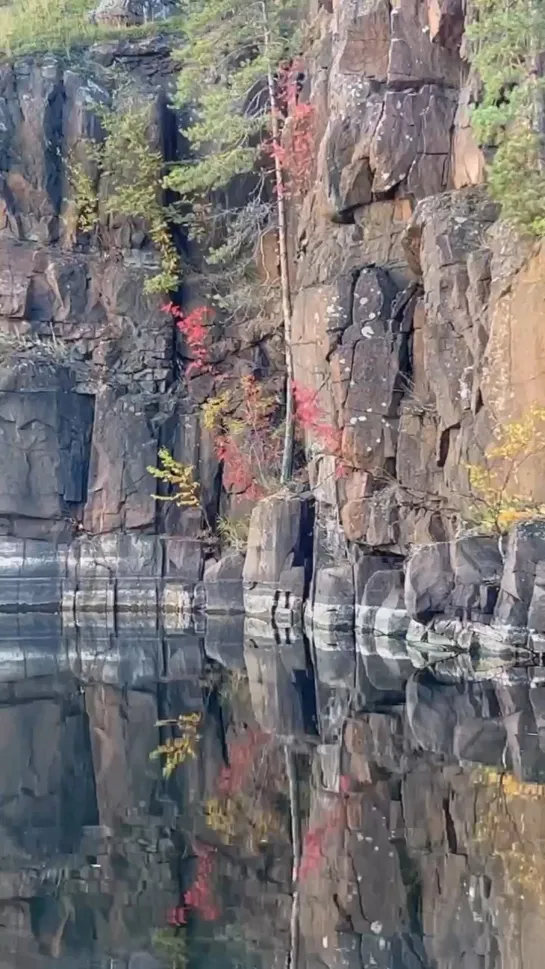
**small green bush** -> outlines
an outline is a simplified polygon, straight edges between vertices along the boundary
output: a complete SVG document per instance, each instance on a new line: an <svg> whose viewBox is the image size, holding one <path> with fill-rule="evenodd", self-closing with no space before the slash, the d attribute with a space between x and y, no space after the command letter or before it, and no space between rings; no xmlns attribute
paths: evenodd
<svg viewBox="0 0 545 969"><path fill-rule="evenodd" d="M117 112L96 106L106 136L103 142L88 141L85 146L88 159L96 165L99 173L108 179L108 194L103 203L105 214L141 219L147 223L149 234L158 251L161 263L159 272L145 281L145 291L149 293L167 292L176 289L180 281L180 259L172 236L171 225L180 220L177 205L164 205L163 194L164 161L161 152L150 147L148 134L150 123L150 105L128 106ZM93 181L83 163L69 160L68 175L73 194L77 227L82 232L91 233L99 224L99 201Z"/></svg>

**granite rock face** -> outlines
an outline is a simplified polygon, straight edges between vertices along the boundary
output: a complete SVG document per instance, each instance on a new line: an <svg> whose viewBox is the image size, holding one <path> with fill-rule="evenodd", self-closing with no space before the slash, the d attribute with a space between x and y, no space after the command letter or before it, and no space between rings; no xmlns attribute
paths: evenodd
<svg viewBox="0 0 545 969"><path fill-rule="evenodd" d="M275 616L278 621L290 622L301 618L303 602L308 585L312 555L313 503L307 499L292 495L279 495L264 500L257 505L252 515L243 573L245 611L250 615Z"/></svg>
<svg viewBox="0 0 545 969"><path fill-rule="evenodd" d="M502 542L491 536L469 536L446 543L439 543L415 549L408 559L405 584L405 599L410 618L416 622L411 632L419 639L426 638L426 628L430 631L430 641L436 636L453 641L464 647L479 643L495 651L510 646L524 646L542 653L544 644L543 587L544 525L541 520L518 524Z"/></svg>
<svg viewBox="0 0 545 969"><path fill-rule="evenodd" d="M543 330L542 249L531 250L503 226L483 187L483 160L471 134L468 114L480 90L464 59L464 8L457 0L403 0L392 7L381 0L311 4L299 99L311 104L313 143L308 190L289 204L295 379L313 393L335 456L306 427L304 439L310 498L269 499L254 511L243 580L245 608L283 624L301 615L305 596L316 627L357 624L362 632L401 636L410 617L422 626L437 620L531 626L536 637L542 633L540 558L536 558L530 593L518 564L508 575L486 543L449 546L472 495L467 465L480 464L498 426L545 402L543 351L537 335ZM176 67L171 57L172 36L157 34L139 39L133 33L67 57L46 55L0 65L0 428L5 458L0 465L0 535L9 540L57 542L77 560L85 541L114 537L115 554L129 555L101 577L89 568L90 593L78 585L79 607L89 609L102 593L111 605L110 579L121 608L138 603L138 585L126 577L134 566L131 541L116 543L118 536L134 536L135 542L160 534L163 559L144 581L146 609L157 601L168 613L202 602L188 586L201 580L208 555L210 599L226 597L217 554L199 549L200 527L193 510L157 501L148 468L156 465L161 445L196 471L210 523L225 515L244 519L254 504L225 481L224 469L199 412L201 404L227 388L240 406L240 377L256 373L278 398L284 387L283 345L275 314L242 326L216 319L206 332L213 371L190 375L191 352L158 297L146 295L144 282L158 267L158 256L143 220L106 216L108 180L91 165L85 142L104 138L99 107L123 113L134 105L149 104L148 142L168 163L183 156L182 117L170 107ZM102 0L94 14L97 24L134 25L170 16L174 7L164 0ZM78 231L71 165L82 165L98 192L97 232ZM175 240L192 265L176 298L187 308L206 302L197 255L179 233ZM521 470L522 484L540 499L544 459L538 453ZM365 596L359 562L369 554L394 576L374 579ZM409 577L404 598L400 585L403 568ZM240 583L229 606L240 606Z"/></svg>
<svg viewBox="0 0 545 969"><path fill-rule="evenodd" d="M156 500L148 466L157 466L159 447L167 445L178 460L196 468L210 519L242 502L225 488L209 432L200 426L198 405L218 392L212 375L185 375L192 354L163 307L164 297L145 294L145 281L160 268L158 255L143 219L106 215L109 180L90 159L89 143L106 137L99 117L102 107L121 114L149 105L148 142L168 162L183 157L182 116L170 107L176 67L170 56L173 37L156 33L138 40L128 35L66 56L30 57L0 66L0 430L4 459L0 468L0 534L16 537L67 541L79 531L99 535L125 532L194 535L192 509L178 510ZM215 368L223 389L259 367L264 380L282 380L277 368L281 352L275 319L259 327L209 329ZM171 15L175 4L105 0L96 10L97 23L138 24ZM74 165L86 172L98 196L98 224L91 233L77 228ZM204 302L198 285L188 272L182 299L193 305Z"/></svg>
<svg viewBox="0 0 545 969"><path fill-rule="evenodd" d="M410 545L449 540L456 533L457 518L472 496L466 465L480 464L497 425L518 416L533 403L542 404L543 380L536 361L543 357L531 334L541 325L537 323L541 253L532 254L497 223L498 211L482 187L483 164L469 126L469 108L479 90L464 61L464 5L404 1L394 6L345 1L331 11L323 4L315 12L305 95L314 109L316 145L315 183L299 211L294 338L296 379L315 390L323 414L339 429L345 471L333 488L328 460L309 447L309 456L323 514L338 522L349 542L404 556ZM513 317L524 296L533 322L520 321L526 341L514 337ZM541 459L538 455L523 471L534 494L539 494ZM525 363L524 345L536 348Z"/></svg>

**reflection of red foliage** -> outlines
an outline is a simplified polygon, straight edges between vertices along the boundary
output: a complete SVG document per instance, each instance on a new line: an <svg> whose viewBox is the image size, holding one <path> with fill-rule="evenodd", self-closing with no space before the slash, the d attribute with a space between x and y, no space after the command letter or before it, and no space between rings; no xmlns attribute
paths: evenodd
<svg viewBox="0 0 545 969"><path fill-rule="evenodd" d="M212 856L214 849L198 843L195 847L195 853L197 857L197 868L195 878L192 885L183 895L183 904L170 908L167 912L167 923L173 926L186 925L189 913L192 909L203 921L214 921L220 916L220 909L214 899L211 885L212 867Z"/></svg>
<svg viewBox="0 0 545 969"><path fill-rule="evenodd" d="M299 871L299 880L303 881L320 870L325 860L324 850L328 837L337 831L342 824L344 816L342 804L338 801L329 808L328 816L323 824L309 827L303 839L301 861Z"/></svg>
<svg viewBox="0 0 545 969"><path fill-rule="evenodd" d="M178 329L184 337L192 359L186 370L186 374L189 378L193 372L202 372L205 368L208 358L205 342L207 334L205 323L211 312L207 307L202 306L196 308L187 314L179 307L172 303L168 303L163 307L163 311L171 314L175 321Z"/></svg>
<svg viewBox="0 0 545 969"><path fill-rule="evenodd" d="M167 910L167 924L174 926L185 925L187 922L187 909L183 906L175 906Z"/></svg>
<svg viewBox="0 0 545 969"><path fill-rule="evenodd" d="M249 729L244 736L236 739L231 745L229 751L229 766L223 768L220 774L218 784L218 792L223 795L231 795L240 791L254 766L256 755L262 748L266 740L266 734L257 730Z"/></svg>
<svg viewBox="0 0 545 969"><path fill-rule="evenodd" d="M192 886L184 893L184 901L187 908L194 909L201 919L205 921L213 921L219 917L220 913L219 907L214 901L212 889L210 883L212 872L212 861L211 857L214 849L203 845L197 845L195 849L197 856L197 872Z"/></svg>

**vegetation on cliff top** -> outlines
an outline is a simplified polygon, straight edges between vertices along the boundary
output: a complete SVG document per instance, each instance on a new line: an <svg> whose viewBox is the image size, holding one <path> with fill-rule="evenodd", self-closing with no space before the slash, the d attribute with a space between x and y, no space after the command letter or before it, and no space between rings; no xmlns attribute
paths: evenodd
<svg viewBox="0 0 545 969"><path fill-rule="evenodd" d="M18 0L0 8L0 50L7 54L16 54L67 48L74 43L83 43L92 41L97 34L97 27L90 22L89 14L95 5L94 0Z"/></svg>
<svg viewBox="0 0 545 969"><path fill-rule="evenodd" d="M538 237L545 235L545 145L543 137L543 113L544 83L539 62L545 43L545 5L541 0L472 0L468 29L472 62L482 81L482 97L472 116L473 126L479 142L493 153L488 169L488 182L491 195L502 205L502 217L522 231Z"/></svg>
<svg viewBox="0 0 545 969"><path fill-rule="evenodd" d="M44 52L55 52L84 46L98 40L125 34L136 37L167 29L174 30L179 26L179 17L171 18L168 23L157 21L134 27L96 25L89 16L97 6L98 0L15 0L7 3L0 1L0 55L15 56Z"/></svg>

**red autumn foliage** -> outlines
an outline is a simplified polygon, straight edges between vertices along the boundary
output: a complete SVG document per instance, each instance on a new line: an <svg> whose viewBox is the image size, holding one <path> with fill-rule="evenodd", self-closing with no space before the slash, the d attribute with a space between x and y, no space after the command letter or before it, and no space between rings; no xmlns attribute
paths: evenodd
<svg viewBox="0 0 545 969"><path fill-rule="evenodd" d="M229 796L241 791L254 766L257 754L263 747L267 738L266 734L257 730L249 729L244 735L233 742L229 750L229 766L223 767L218 780L218 793Z"/></svg>
<svg viewBox="0 0 545 969"><path fill-rule="evenodd" d="M328 838L338 831L344 820L343 805L338 801L329 808L327 817L323 824L309 827L303 839L299 877L300 881L304 881L311 875L320 871L325 861L325 849Z"/></svg>
<svg viewBox="0 0 545 969"><path fill-rule="evenodd" d="M168 909L166 915L166 920L168 924L174 927L187 924L187 912L185 906L179 904L178 906L174 906Z"/></svg>
<svg viewBox="0 0 545 969"><path fill-rule="evenodd" d="M212 856L214 849L198 843L195 847L195 853L197 857L197 868L194 881L190 888L184 893L182 899L183 903L171 908L167 912L167 921L169 925L178 926L187 924L189 914L192 909L203 921L215 921L221 913L219 907L215 901L211 885L212 871Z"/></svg>
<svg viewBox="0 0 545 969"><path fill-rule="evenodd" d="M341 430L326 420L318 403L316 392L296 382L293 387L296 420L300 428L307 432L326 452L339 458L341 451ZM347 472L341 461L337 469L337 478Z"/></svg>
<svg viewBox="0 0 545 969"><path fill-rule="evenodd" d="M192 886L184 893L184 901L186 906L195 910L204 921L212 921L218 918L220 914L220 910L214 899L211 885L213 848L203 845L197 845L195 849L197 856L197 872Z"/></svg>
<svg viewBox="0 0 545 969"><path fill-rule="evenodd" d="M314 123L314 107L307 103L297 103L289 115L286 137L287 145L284 151L284 156L281 162L284 170L287 174L291 185L296 192L303 194L309 190L311 183L312 161L314 153L314 142L315 138Z"/></svg>
<svg viewBox="0 0 545 969"><path fill-rule="evenodd" d="M280 454L280 439L272 433L273 412L276 407L276 400L264 395L261 386L252 375L246 375L241 380L243 398L235 427L228 422L216 438L215 447L217 458L223 462L223 479L226 488L237 492L253 502L266 496L266 476L272 476L278 467Z"/></svg>
<svg viewBox="0 0 545 969"><path fill-rule="evenodd" d="M235 491L244 495L248 500L256 501L264 497L265 490L254 478L255 469L252 465L250 455L243 453L240 446L231 435L221 435L216 442L215 447L217 459L223 462L223 481L226 489Z"/></svg>
<svg viewBox="0 0 545 969"><path fill-rule="evenodd" d="M243 399L234 429L230 429L228 420L216 437L215 448L218 459L223 462L223 478L225 487L253 501L261 500L267 493L267 486L278 474L281 455L281 435L274 433L274 412L277 402L269 397L264 396L262 386L253 376L245 376L242 380ZM341 431L326 420L318 403L316 392L299 384L294 384L295 419L298 430L304 432L327 453L339 459L341 452ZM337 479L348 472L343 462L338 459L335 471Z"/></svg>
<svg viewBox="0 0 545 969"><path fill-rule="evenodd" d="M275 113L281 128L281 139L264 145L265 151L278 161L283 171L287 185L283 190L285 195L296 193L303 194L309 190L311 185L312 163L315 150L315 110L313 105L299 101L299 74L304 71L304 64L300 58L296 58L292 62L281 67L278 73L276 84L276 106Z"/></svg>
<svg viewBox="0 0 545 969"><path fill-rule="evenodd" d="M186 376L190 376L194 373L200 373L207 369L208 355L205 343L207 335L205 323L211 313L210 309L204 306L197 307L187 314L179 307L172 303L163 306L163 311L170 313L175 321L177 329L181 332L184 337L192 359L186 370Z"/></svg>

